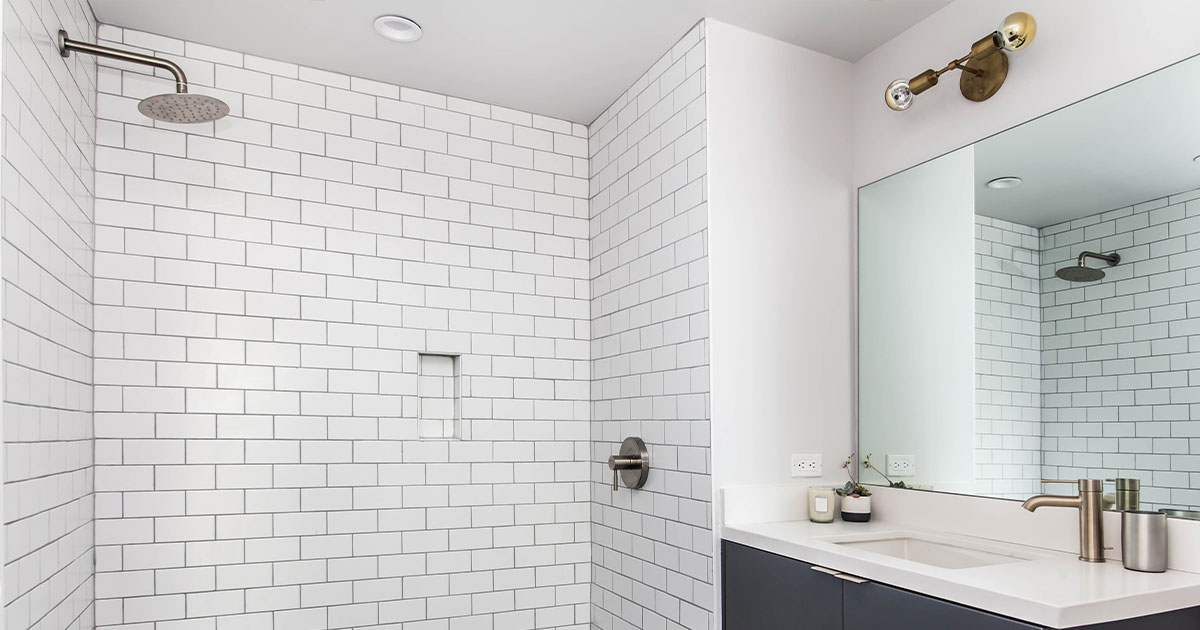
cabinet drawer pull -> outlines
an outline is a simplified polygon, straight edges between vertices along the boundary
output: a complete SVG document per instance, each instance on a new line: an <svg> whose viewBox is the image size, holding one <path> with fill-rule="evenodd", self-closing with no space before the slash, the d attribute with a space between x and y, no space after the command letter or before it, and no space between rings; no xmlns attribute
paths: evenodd
<svg viewBox="0 0 1200 630"><path fill-rule="evenodd" d="M822 566L812 565L811 569L834 577L857 584L861 584L870 582L867 579L837 571L837 570L827 568Z"/></svg>
<svg viewBox="0 0 1200 630"><path fill-rule="evenodd" d="M839 578L843 580L857 584L861 584L870 582L867 579L852 575L843 573L835 573L835 577Z"/></svg>

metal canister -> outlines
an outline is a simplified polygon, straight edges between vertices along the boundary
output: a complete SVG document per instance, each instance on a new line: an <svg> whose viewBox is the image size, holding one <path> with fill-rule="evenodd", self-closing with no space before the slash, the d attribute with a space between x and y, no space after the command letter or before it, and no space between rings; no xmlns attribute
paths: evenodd
<svg viewBox="0 0 1200 630"><path fill-rule="evenodd" d="M1167 517L1164 513L1145 511L1122 511L1122 560L1126 569L1144 572L1164 572L1167 568Z"/></svg>
<svg viewBox="0 0 1200 630"><path fill-rule="evenodd" d="M1117 478L1112 480L1116 484L1115 503L1115 509L1119 511L1135 511L1140 510L1140 480L1135 478Z"/></svg>

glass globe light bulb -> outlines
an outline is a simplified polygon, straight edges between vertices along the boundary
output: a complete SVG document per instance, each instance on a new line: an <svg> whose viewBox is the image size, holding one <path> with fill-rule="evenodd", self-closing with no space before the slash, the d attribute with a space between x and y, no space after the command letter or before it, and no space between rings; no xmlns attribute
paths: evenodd
<svg viewBox="0 0 1200 630"><path fill-rule="evenodd" d="M1011 14L1005 18L997 32L999 36L999 44L1004 50L1011 51L1021 50L1028 46L1036 36L1037 28L1036 20L1029 13L1017 12Z"/></svg>
<svg viewBox="0 0 1200 630"><path fill-rule="evenodd" d="M889 108L896 111L902 111L907 109L911 106L914 96L909 84L909 81L904 79L897 79L888 86L885 92L885 101Z"/></svg>

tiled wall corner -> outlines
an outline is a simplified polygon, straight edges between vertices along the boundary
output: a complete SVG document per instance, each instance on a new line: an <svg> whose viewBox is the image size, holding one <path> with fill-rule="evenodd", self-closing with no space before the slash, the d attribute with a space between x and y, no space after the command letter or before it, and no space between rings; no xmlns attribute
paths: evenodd
<svg viewBox="0 0 1200 630"><path fill-rule="evenodd" d="M11 629L78 630L93 628L93 605L92 294L94 183L93 161L96 129L96 63L89 57L62 58L52 44L59 27L69 30L76 39L94 40L97 27L90 7L85 0L4 0L2 154L0 192L2 204L3 356L4 567L3 582L4 617L0 625Z"/></svg>
<svg viewBox="0 0 1200 630"><path fill-rule="evenodd" d="M589 324L588 138L582 125L129 30L101 27L103 42L168 55L182 65L196 90L228 101L233 114L214 124L183 126L155 123L137 114L137 99L169 89L169 81L105 61L100 70L96 279L97 623L112 628L318 629L337 628L475 629L586 628L589 620ZM418 353L460 356L462 440L418 440Z"/></svg>
<svg viewBox="0 0 1200 630"><path fill-rule="evenodd" d="M711 513L707 242L705 52L703 22L690 31L590 126L592 274L592 369L593 625L604 630L678 629L705 630L714 627L713 554ZM642 436L651 452L651 474L644 489L611 491L611 474L605 463L625 436Z"/></svg>
<svg viewBox="0 0 1200 630"><path fill-rule="evenodd" d="M1040 492L1041 464L1041 393L1040 268L1039 234L1038 229L998 219L976 216L976 360L976 492L990 496L1024 498Z"/></svg>

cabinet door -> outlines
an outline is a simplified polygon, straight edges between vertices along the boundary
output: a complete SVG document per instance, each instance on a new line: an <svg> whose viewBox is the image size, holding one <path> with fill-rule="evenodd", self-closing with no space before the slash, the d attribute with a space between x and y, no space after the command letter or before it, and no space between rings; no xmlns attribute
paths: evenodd
<svg viewBox="0 0 1200 630"><path fill-rule="evenodd" d="M830 575L813 570L809 564L723 540L722 544L723 608L724 630L842 630L842 595L843 581Z"/></svg>
<svg viewBox="0 0 1200 630"><path fill-rule="evenodd" d="M858 584L846 582L844 586L844 617L846 630L1038 630L1040 627L956 604L872 582Z"/></svg>

